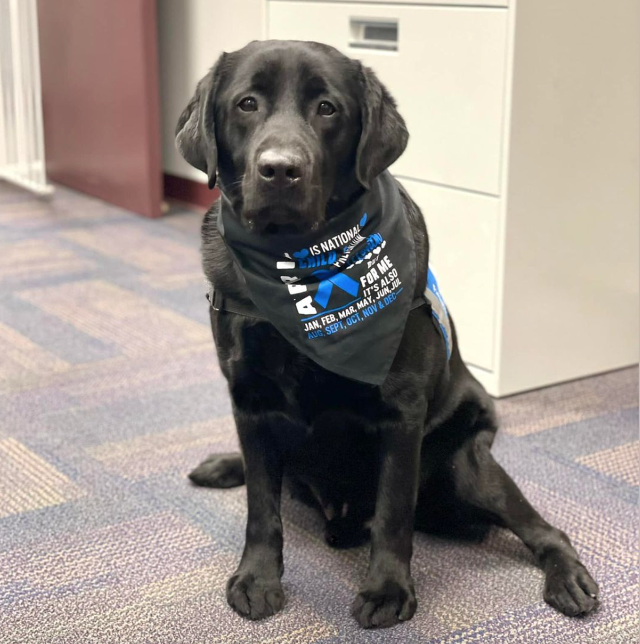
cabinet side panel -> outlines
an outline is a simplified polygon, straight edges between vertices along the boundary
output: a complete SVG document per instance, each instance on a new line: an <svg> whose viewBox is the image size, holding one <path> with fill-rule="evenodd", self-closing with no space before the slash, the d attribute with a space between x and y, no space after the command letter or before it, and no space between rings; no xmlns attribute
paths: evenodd
<svg viewBox="0 0 640 644"><path fill-rule="evenodd" d="M614 3L543 0L517 0L507 214L506 223L502 333L500 357L500 394L504 394L578 377L638 362L638 111L638 3L634 0L618 0Z"/></svg>

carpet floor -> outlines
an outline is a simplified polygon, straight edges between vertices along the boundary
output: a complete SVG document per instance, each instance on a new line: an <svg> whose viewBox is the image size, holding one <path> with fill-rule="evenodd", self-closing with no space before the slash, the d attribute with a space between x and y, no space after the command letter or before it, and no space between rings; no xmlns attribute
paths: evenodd
<svg viewBox="0 0 640 644"><path fill-rule="evenodd" d="M246 506L244 489L217 491L194 488L185 474L209 452L235 450L236 442L226 387L216 363L210 332L198 248L199 214L178 212L153 222L59 187L51 201L39 201L22 191L0 183L0 644L332 644L336 643L469 644L630 644L638 640L638 370L633 368L504 399L498 403L503 428L495 445L496 456L546 518L568 533L601 587L602 606L596 614L580 619L565 618L542 602L543 578L525 547L510 533L496 528L481 546L416 535L413 565L419 604L414 620L384 632L359 631L348 610L367 567L367 548L335 552L324 546L321 523L312 511L289 499L284 502L286 607L282 613L261 623L245 622L225 605L224 584L238 560L242 548Z"/></svg>

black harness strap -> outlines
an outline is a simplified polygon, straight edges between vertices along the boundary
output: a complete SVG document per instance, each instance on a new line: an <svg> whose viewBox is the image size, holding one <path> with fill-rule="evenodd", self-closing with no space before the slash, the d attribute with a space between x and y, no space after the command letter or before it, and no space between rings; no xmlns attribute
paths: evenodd
<svg viewBox="0 0 640 644"><path fill-rule="evenodd" d="M252 302L248 303L243 302L230 298L225 297L211 286L206 296L212 309L216 311L221 311L235 314L254 319L263 320L268 319L261 314Z"/></svg>

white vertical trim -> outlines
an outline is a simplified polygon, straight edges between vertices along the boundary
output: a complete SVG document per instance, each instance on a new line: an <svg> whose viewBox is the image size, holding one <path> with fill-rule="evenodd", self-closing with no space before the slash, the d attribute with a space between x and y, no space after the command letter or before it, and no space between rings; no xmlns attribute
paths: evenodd
<svg viewBox="0 0 640 644"><path fill-rule="evenodd" d="M6 25L4 20L0 20L0 168L6 167L8 160L8 129L7 125L8 121L8 114L5 114L5 97L7 92L5 86L2 67L6 64L6 50L8 45L4 36L6 29ZM6 14L6 0L0 0L0 18Z"/></svg>
<svg viewBox="0 0 640 644"><path fill-rule="evenodd" d="M5 25L0 40L0 178L40 194L49 194L53 189L46 183L38 38L37 11L36 0L0 0L0 24Z"/></svg>
<svg viewBox="0 0 640 644"><path fill-rule="evenodd" d="M517 9L517 0L510 0L508 11L508 24L505 73L504 100L504 112L500 180L501 188L500 211L498 230L495 296L495 311L493 336L493 363L494 374L490 383L483 383L492 395L497 396L504 395L503 386L501 375L503 325L504 321L504 280L508 206L509 196L509 184L512 102L515 40Z"/></svg>
<svg viewBox="0 0 640 644"><path fill-rule="evenodd" d="M36 156L39 164L39 174L37 179L39 183L46 185L45 159L44 143L43 124L41 78L39 43L39 37L37 13L37 0L29 0L32 35L32 65L33 81L32 86L34 106L35 127L34 129L35 137L34 141L35 145Z"/></svg>

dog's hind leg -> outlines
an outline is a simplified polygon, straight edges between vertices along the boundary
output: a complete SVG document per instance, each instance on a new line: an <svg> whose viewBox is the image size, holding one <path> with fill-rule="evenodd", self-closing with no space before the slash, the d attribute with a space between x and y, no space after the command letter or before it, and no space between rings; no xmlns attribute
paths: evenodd
<svg viewBox="0 0 640 644"><path fill-rule="evenodd" d="M456 496L460 501L485 514L497 524L505 526L516 534L533 553L538 564L545 571L544 599L552 606L567 615L572 616L589 613L598 606L598 587L579 558L567 535L544 520L526 499L515 483L494 459L490 451L494 428L481 431L458 449L450 462Z"/></svg>
<svg viewBox="0 0 640 644"><path fill-rule="evenodd" d="M200 486L216 488L229 488L244 485L245 481L244 468L244 464L240 453L236 452L235 453L213 454L208 457L201 463L188 475L190 480L196 485Z"/></svg>

